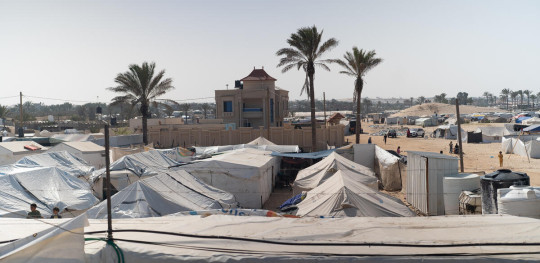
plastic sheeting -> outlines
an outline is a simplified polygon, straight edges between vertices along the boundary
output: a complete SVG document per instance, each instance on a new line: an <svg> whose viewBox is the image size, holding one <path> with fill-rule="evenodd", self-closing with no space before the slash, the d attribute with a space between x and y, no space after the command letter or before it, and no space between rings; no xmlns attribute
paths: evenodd
<svg viewBox="0 0 540 263"><path fill-rule="evenodd" d="M397 191L402 189L402 181L400 165L399 161L400 159L382 148L375 145L375 158L377 162L377 168L380 175L380 179L384 190L391 191Z"/></svg>
<svg viewBox="0 0 540 263"><path fill-rule="evenodd" d="M398 200L383 194L359 182L355 176L343 171L338 171L331 177L318 187L308 192L306 198L297 205L298 209L296 215L304 217L306 216L327 217L355 217L359 216L366 217L387 217L410 216L416 216L412 211Z"/></svg>
<svg viewBox="0 0 540 263"><path fill-rule="evenodd" d="M50 210L42 203L32 195L25 190L13 176L4 174L3 175L0 170L0 218L25 218L30 208L30 204L35 203L37 204L38 208L37 210L41 212L42 216L47 217L50 215Z"/></svg>
<svg viewBox="0 0 540 263"><path fill-rule="evenodd" d="M309 153L286 153L272 152L272 155L275 156L286 157L291 158L312 159L319 159L324 158L328 156L332 153L336 151L336 149L331 149L327 150Z"/></svg>
<svg viewBox="0 0 540 263"><path fill-rule="evenodd" d="M211 210L193 211L181 212L169 215L167 216L200 216L205 217L213 215L218 215L239 216L250 216L273 217L287 217L296 218L296 216L289 215L285 214L280 214L270 210L258 209L238 209L217 209Z"/></svg>
<svg viewBox="0 0 540 263"><path fill-rule="evenodd" d="M440 125L442 126L438 126L436 130L434 131L435 137L439 138L450 139L457 139L458 135L458 126L456 125ZM462 141L465 142L467 141L467 132L465 132L462 128L461 131Z"/></svg>
<svg viewBox="0 0 540 263"><path fill-rule="evenodd" d="M298 145L277 145L269 141L263 137L260 137L246 144L231 145L221 146L193 147L196 149L196 155L212 155L225 152L230 151L247 148L250 148L265 151L270 151L282 153L299 153L300 149ZM268 142L270 144L264 144Z"/></svg>
<svg viewBox="0 0 540 263"><path fill-rule="evenodd" d="M334 152L319 162L300 171L298 173L293 185L294 193L300 193L304 191L313 189L320 185L333 176L338 171L343 171L348 174L357 181L363 184L367 185L373 189L378 189L378 184L377 179L373 171L366 167L351 161Z"/></svg>
<svg viewBox="0 0 540 263"><path fill-rule="evenodd" d="M47 224L36 220L24 220L24 222L4 219L0 221L0 236L5 237L9 237L9 233L2 233L2 230L7 230L6 232L22 233L27 236L17 236L17 240L0 246L0 261L15 263L21 262L30 263L58 263L85 262L84 245L85 247L84 232L84 227L88 226L88 222L84 216L80 216L71 220L67 221L59 219L51 220Z"/></svg>
<svg viewBox="0 0 540 263"><path fill-rule="evenodd" d="M235 195L240 205L246 208L262 208L262 206L268 199L275 183L277 173L280 167L279 158L271 156L269 152L261 151L253 149L241 149L207 159L174 168L174 169L187 171L208 184L231 193Z"/></svg>
<svg viewBox="0 0 540 263"><path fill-rule="evenodd" d="M31 166L54 167L58 168L76 177L81 177L81 176L86 178L90 176L94 170L94 167L90 166L87 162L76 156L72 154L65 151L58 152L48 152L24 157L15 163L17 165Z"/></svg>
<svg viewBox="0 0 540 263"><path fill-rule="evenodd" d="M540 260L540 246L528 245L487 245L493 243L529 243L538 241L535 237L540 236L540 220L513 216L471 216L395 218L337 218L331 219L303 218L297 219L274 217L248 217L217 215L208 217L194 216L180 218L170 217L139 219L123 219L115 220L115 229L121 230L130 229L164 231L179 233L271 240L295 243L304 242L314 242L328 244L319 246L284 245L225 239L208 239L135 232L115 232L116 243L123 250L127 262L133 263L144 262L339 262L504 262L526 261L531 262ZM103 242L87 242L85 248L88 263L116 262L114 254ZM91 219L86 231L105 231L107 227L106 220ZM153 245L121 241L121 239L139 240L171 245ZM375 244L403 244L412 246L379 246ZM105 237L106 233L96 235L86 235L86 237ZM448 244L461 244L464 246L436 246ZM433 245L434 247L420 247L420 245ZM343 247L338 243L351 243Z"/></svg>
<svg viewBox="0 0 540 263"><path fill-rule="evenodd" d="M113 218L129 218L158 217L184 211L216 209L220 209L224 208L228 209L238 207L234 195L205 184L190 174L184 171L164 171L155 176L138 181L128 186L111 197ZM107 218L107 206L106 201L105 201L87 211L88 218Z"/></svg>

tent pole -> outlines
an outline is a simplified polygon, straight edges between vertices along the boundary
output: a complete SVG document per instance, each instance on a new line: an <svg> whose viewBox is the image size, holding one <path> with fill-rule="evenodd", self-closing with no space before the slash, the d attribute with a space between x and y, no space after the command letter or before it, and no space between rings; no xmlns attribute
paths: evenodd
<svg viewBox="0 0 540 263"><path fill-rule="evenodd" d="M106 184L107 206L107 215L108 213L107 220L108 224L107 237L108 240L113 240L112 228L112 224L111 201L111 194L110 171L110 158L109 154L110 149L109 136L109 125L105 123L104 128L105 137L105 141L106 175Z"/></svg>
<svg viewBox="0 0 540 263"><path fill-rule="evenodd" d="M463 151L462 143L461 126L459 107L459 101L456 97L456 113L457 117L458 133L459 152L460 160L461 173L464 173Z"/></svg>

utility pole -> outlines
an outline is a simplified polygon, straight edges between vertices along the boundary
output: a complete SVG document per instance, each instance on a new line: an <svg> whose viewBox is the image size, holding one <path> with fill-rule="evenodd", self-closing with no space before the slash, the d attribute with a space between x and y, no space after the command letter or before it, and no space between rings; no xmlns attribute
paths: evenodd
<svg viewBox="0 0 540 263"><path fill-rule="evenodd" d="M112 216L111 195L110 170L110 156L109 150L110 152L109 133L109 125L108 123L104 125L105 141L105 155L106 161L105 159L106 165L106 183L107 207L108 221L107 239L109 240L113 240L112 220Z"/></svg>
<svg viewBox="0 0 540 263"><path fill-rule="evenodd" d="M268 86L266 90L267 91L266 98L266 102L267 110L265 116L266 114L266 123L267 135L267 139L270 140L270 91Z"/></svg>
<svg viewBox="0 0 540 263"><path fill-rule="evenodd" d="M324 116L325 128L327 125L327 121L326 108L325 93L324 91L323 94L323 106Z"/></svg>
<svg viewBox="0 0 540 263"><path fill-rule="evenodd" d="M20 106L19 104L20 115L19 130L19 134L20 136L24 134L23 121L23 109L22 96L23 96L21 91L20 94Z"/></svg>
<svg viewBox="0 0 540 263"><path fill-rule="evenodd" d="M458 138L459 150L461 173L464 173L463 152L463 148L461 130L460 114L459 109L459 101L460 100L456 99L456 112L458 131Z"/></svg>

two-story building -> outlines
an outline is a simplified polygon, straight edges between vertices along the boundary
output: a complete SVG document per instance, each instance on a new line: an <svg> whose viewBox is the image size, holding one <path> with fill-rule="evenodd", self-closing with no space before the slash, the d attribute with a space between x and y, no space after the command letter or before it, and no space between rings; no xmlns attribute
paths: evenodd
<svg viewBox="0 0 540 263"><path fill-rule="evenodd" d="M283 126L283 120L288 114L288 91L280 89L275 86L276 79L267 74L264 69L255 69L246 77L240 80L235 81L235 85L234 89L226 90L215 90L216 110L216 118L224 119L224 123L236 123L236 127L258 127L262 126L267 127L267 122L272 127L278 127Z"/></svg>

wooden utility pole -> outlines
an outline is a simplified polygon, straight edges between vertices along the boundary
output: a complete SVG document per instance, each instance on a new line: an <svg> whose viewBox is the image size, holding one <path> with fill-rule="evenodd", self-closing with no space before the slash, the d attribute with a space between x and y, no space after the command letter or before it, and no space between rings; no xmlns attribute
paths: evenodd
<svg viewBox="0 0 540 263"><path fill-rule="evenodd" d="M270 92L269 87L267 87L266 102L267 109L266 112L266 123L267 135L267 139L270 140L270 104Z"/></svg>
<svg viewBox="0 0 540 263"><path fill-rule="evenodd" d="M460 113L459 110L459 101L460 100L456 99L456 112L458 131L458 141L459 147L460 165L460 169L461 173L464 173L463 153L463 147L461 131Z"/></svg>
<svg viewBox="0 0 540 263"><path fill-rule="evenodd" d="M326 108L325 93L324 91L323 94L323 104L324 116L325 128L327 125L327 121Z"/></svg>
<svg viewBox="0 0 540 263"><path fill-rule="evenodd" d="M20 113L20 125L22 128L23 118L23 110L22 95L23 97L22 92L20 92L20 103L19 107Z"/></svg>

